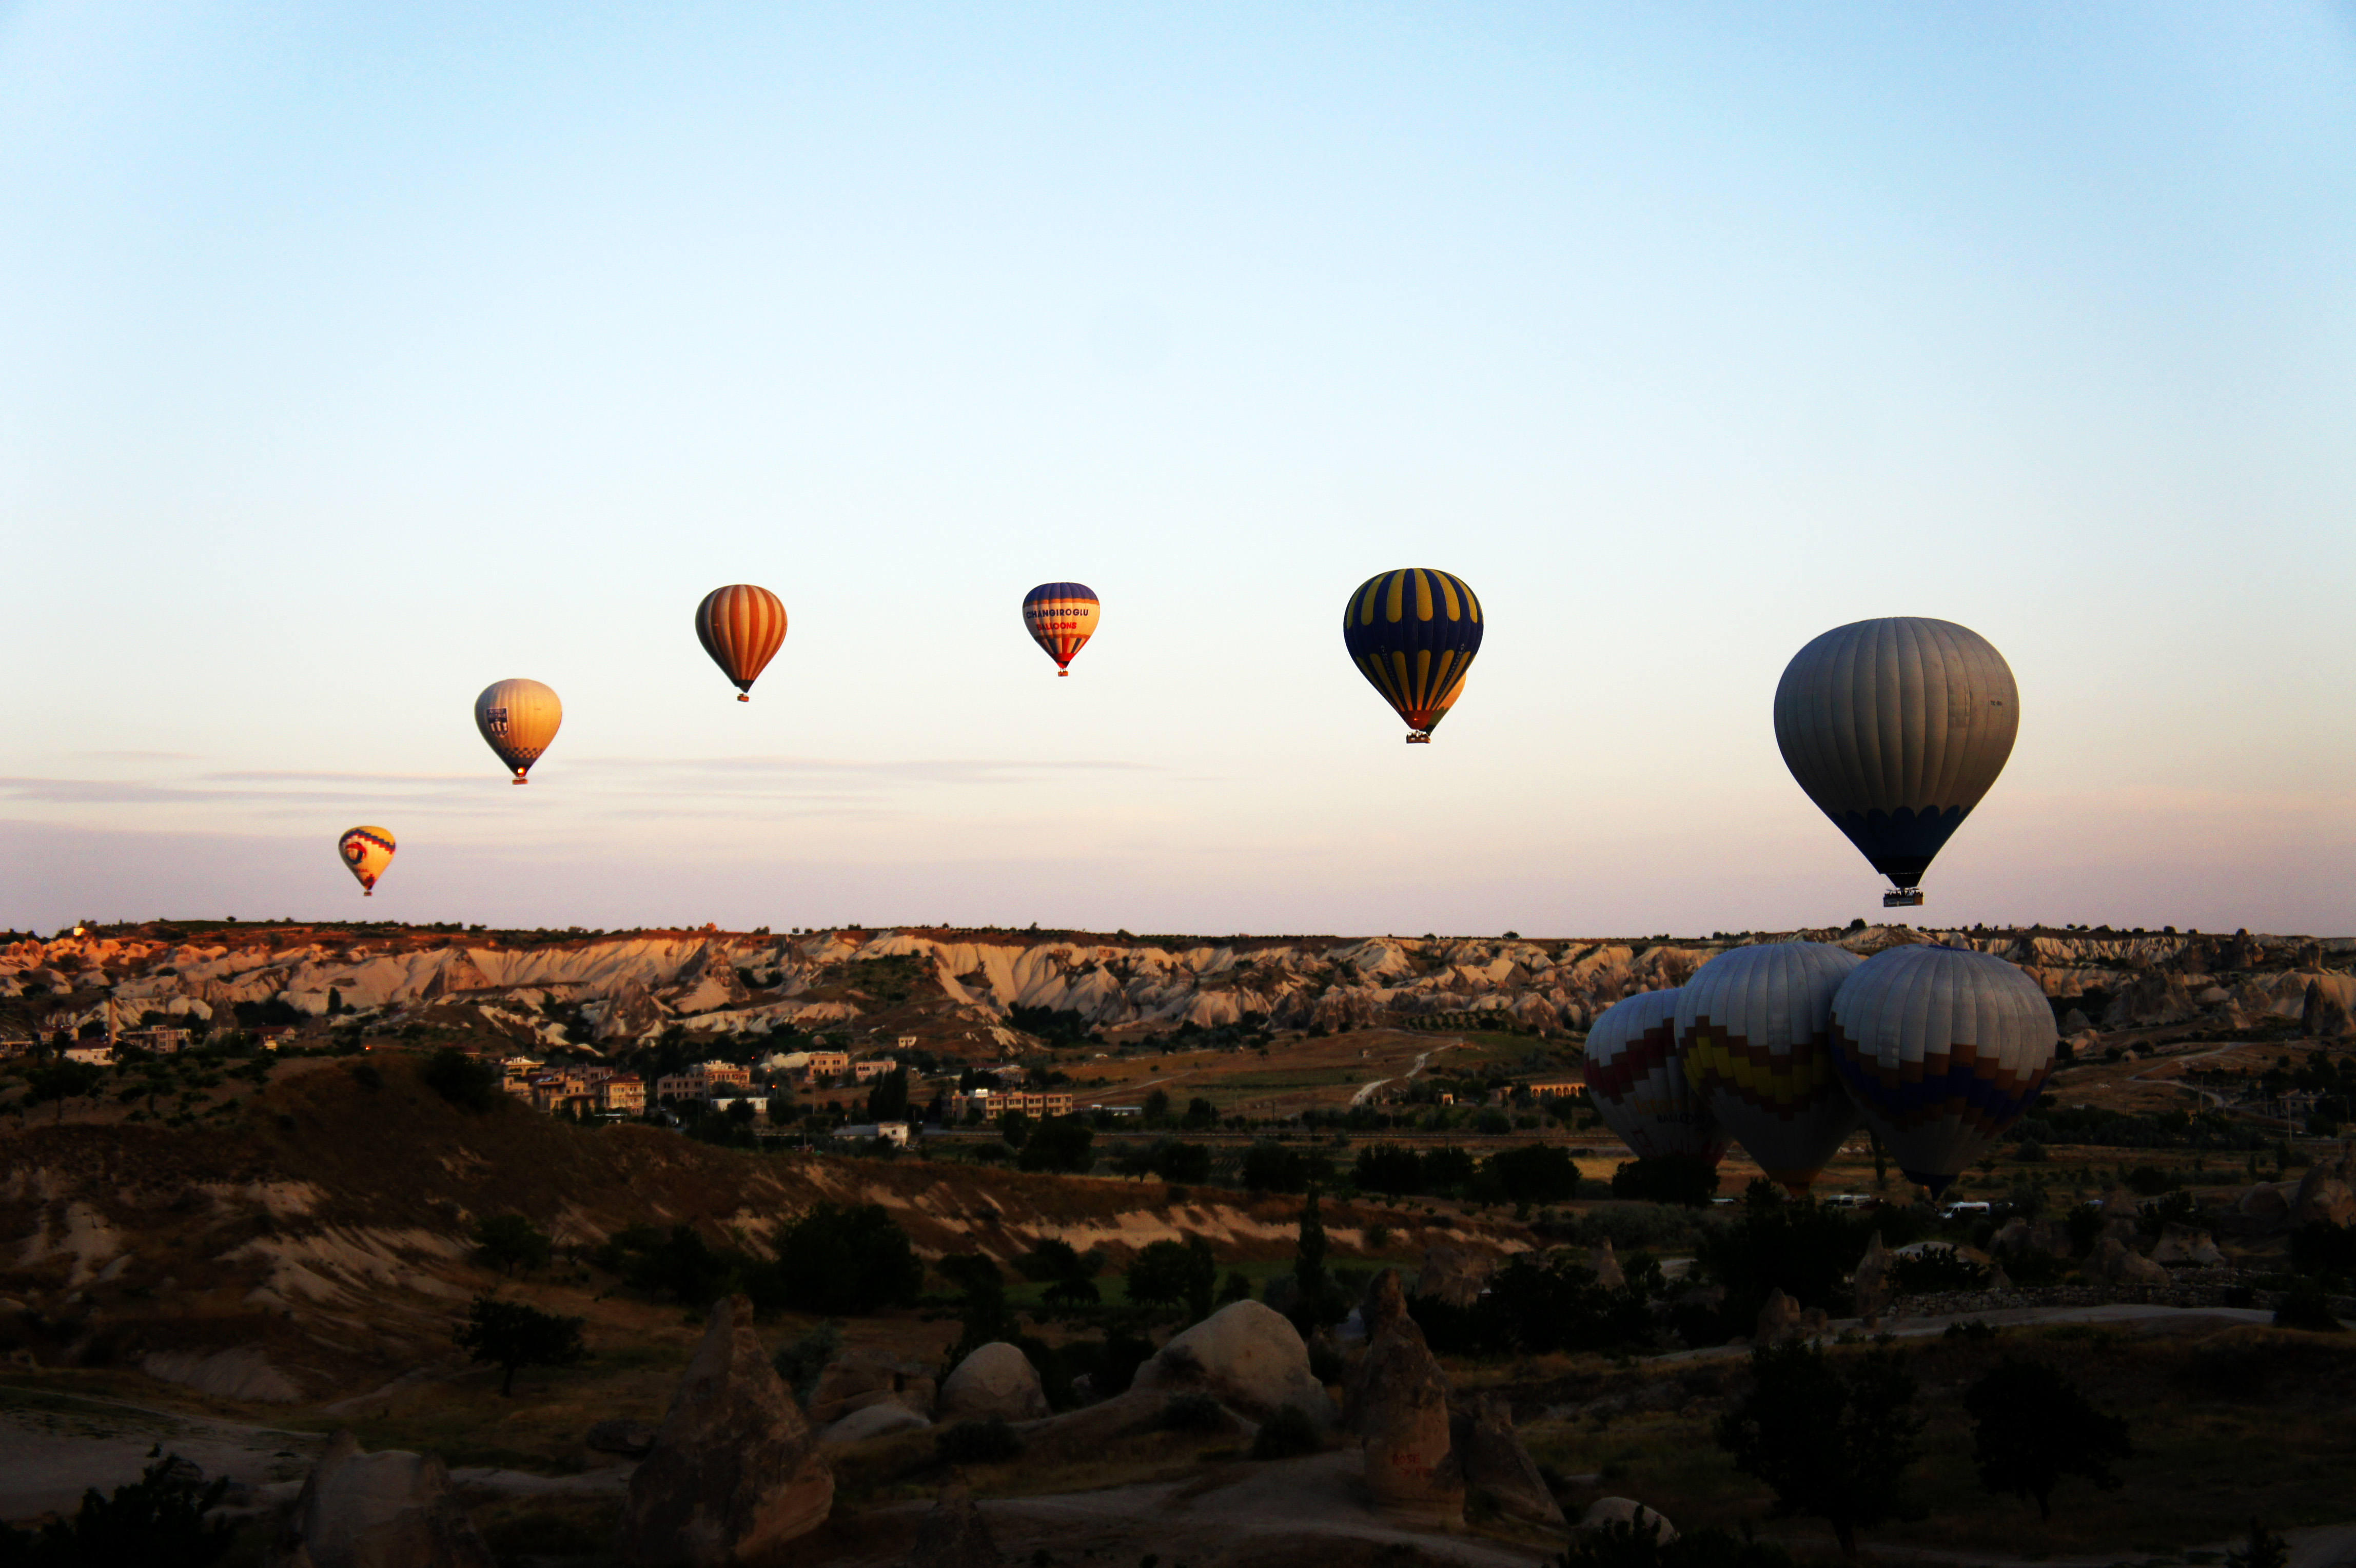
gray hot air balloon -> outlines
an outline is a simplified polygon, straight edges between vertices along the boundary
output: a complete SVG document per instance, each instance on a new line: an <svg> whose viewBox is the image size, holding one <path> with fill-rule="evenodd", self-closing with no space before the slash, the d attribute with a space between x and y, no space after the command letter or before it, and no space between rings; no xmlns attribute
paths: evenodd
<svg viewBox="0 0 2356 1568"><path fill-rule="evenodd" d="M1888 618L1844 625L1815 638L1793 657L1779 683L1772 709L1778 746L1797 783L1898 890L1884 897L1885 906L1921 904L1919 883L1932 859L1994 783L2013 748L2019 715L2017 684L2003 657L1984 638L1955 623L1922 618Z"/></svg>
<svg viewBox="0 0 2356 1568"><path fill-rule="evenodd" d="M1743 1145L1766 1174L1799 1197L1858 1123L1858 1112L1841 1087L1831 1050L1829 1016L1833 994L1863 961L1846 950L1820 943L1785 942L1735 948L1707 962L1680 991L1675 1015L1678 1044L1689 1075L1721 1126Z"/></svg>
<svg viewBox="0 0 2356 1568"><path fill-rule="evenodd" d="M562 718L562 703L554 691L541 682L529 679L512 678L494 682L478 695L475 707L476 722L484 739L513 773L513 784L526 784L528 771L554 739Z"/></svg>
<svg viewBox="0 0 2356 1568"><path fill-rule="evenodd" d="M1989 954L1922 944L1888 950L1862 964L1843 982L1832 1003L1832 1032L1837 1064L1846 1090L1910 1180L1929 1187L1935 1197L2034 1102L2051 1071L2058 1038L2052 1011L2041 988L2017 966Z"/></svg>
<svg viewBox="0 0 2356 1568"><path fill-rule="evenodd" d="M1596 1019L1585 1045L1585 1080L1599 1116L1639 1156L1697 1155L1715 1165L1723 1156L1728 1142L1703 1097L1694 1087L1676 1049L1675 1013L1680 992L1673 988L1637 993L1616 1004Z"/></svg>

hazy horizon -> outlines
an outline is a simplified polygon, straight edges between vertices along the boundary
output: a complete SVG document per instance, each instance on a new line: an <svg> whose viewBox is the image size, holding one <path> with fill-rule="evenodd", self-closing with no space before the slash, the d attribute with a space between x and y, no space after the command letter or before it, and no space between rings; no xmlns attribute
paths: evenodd
<svg viewBox="0 0 2356 1568"><path fill-rule="evenodd" d="M521 925L821 925L859 918L1131 931L1711 931L1879 920L1881 882L1785 775L1768 711L1784 661L1818 631L1872 615L1940 616L1989 638L2019 680L2020 737L2005 775L1932 868L1913 925L2073 923L2340 935L2356 929L2356 742L2341 713L2356 635L2356 9L2343 4L1897 12L1861 6L936 10L161 6L132 14L43 1L0 13L0 513L16 573L0 792L0 925L214 913ZM1372 573L1413 564L1461 575L1490 614L1466 696L1417 748L1342 653L1341 604ZM745 705L695 644L696 601L729 581L777 591L792 631ZM553 685L566 723L528 789L511 789L471 724L474 693L509 675ZM1063 578L1103 596L1103 628L1062 681L1020 625L1023 592ZM335 857L341 831L387 826L401 850L368 901Z"/></svg>

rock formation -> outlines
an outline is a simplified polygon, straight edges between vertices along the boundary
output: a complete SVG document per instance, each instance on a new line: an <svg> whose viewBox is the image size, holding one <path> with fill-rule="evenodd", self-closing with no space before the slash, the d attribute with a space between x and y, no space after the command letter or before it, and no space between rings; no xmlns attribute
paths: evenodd
<svg viewBox="0 0 2356 1568"><path fill-rule="evenodd" d="M2170 1222L2165 1226L2158 1240L2149 1256L2149 1262L2155 1264L2183 1264L2208 1267L2226 1266L2228 1260L2215 1244L2210 1231Z"/></svg>
<svg viewBox="0 0 2356 1568"><path fill-rule="evenodd" d="M1443 1244L1428 1248L1417 1278L1415 1295L1438 1300L1453 1307L1468 1308L1475 1305L1495 1270L1495 1260L1465 1249Z"/></svg>
<svg viewBox="0 0 2356 1568"><path fill-rule="evenodd" d="M1451 1522L1462 1520L1465 1486L1462 1467L1454 1453L1445 1375L1427 1347L1419 1328L1404 1309L1395 1270L1385 1270L1368 1296L1375 1309L1370 1317L1371 1342L1348 1384L1351 1417L1361 1440L1366 1487L1378 1511L1427 1522Z"/></svg>
<svg viewBox="0 0 2356 1568"><path fill-rule="evenodd" d="M804 1410L813 1426L830 1426L853 1412L879 1402L893 1402L929 1421L937 1406L937 1383L926 1368L876 1349L847 1349L838 1354L825 1366Z"/></svg>
<svg viewBox="0 0 2356 1568"><path fill-rule="evenodd" d="M1592 1250L1590 1262L1598 1285L1612 1290L1624 1289L1626 1284L1624 1273L1618 1260L1612 1240L1608 1238Z"/></svg>
<svg viewBox="0 0 2356 1568"><path fill-rule="evenodd" d="M727 1564L771 1549L817 1528L830 1512L834 1482L789 1391L779 1379L754 1332L752 1303L741 1294L715 1304L701 1344L691 1362L648 1455L633 1475L616 1536L617 1554L626 1564Z"/></svg>
<svg viewBox="0 0 2356 1568"><path fill-rule="evenodd" d="M1549 1528L1561 1528L1566 1522L1558 1506L1514 1427L1509 1402L1499 1395L1484 1395L1469 1400L1451 1416L1451 1444L1468 1491L1484 1493L1506 1516Z"/></svg>
<svg viewBox="0 0 2356 1568"><path fill-rule="evenodd" d="M821 1446L836 1446L900 1432L926 1428L932 1424L926 1417L896 1402L884 1401L859 1407L821 1430L817 1439Z"/></svg>
<svg viewBox="0 0 2356 1568"><path fill-rule="evenodd" d="M2356 1225L2356 1154L2351 1154L2335 1165L2316 1164L2307 1170L2289 1200L2288 1208L2293 1222L2326 1221L2345 1227Z"/></svg>
<svg viewBox="0 0 2356 1568"><path fill-rule="evenodd" d="M2302 998L2301 1015L2302 1032L2312 1039L2344 1038L2356 1030L2356 1021L2351 1021L2351 1010L2338 996L2326 991L2319 981L2309 981Z"/></svg>
<svg viewBox="0 0 2356 1568"><path fill-rule="evenodd" d="M2170 1282L2165 1268L2136 1251L2117 1237L2104 1236L2097 1243L2088 1265L2088 1272L2098 1277L2123 1284L2165 1284Z"/></svg>
<svg viewBox="0 0 2356 1568"><path fill-rule="evenodd" d="M437 1457L400 1451L364 1454L349 1431L335 1434L284 1520L266 1559L271 1568L496 1568L491 1552L455 1500L446 1469Z"/></svg>
<svg viewBox="0 0 2356 1568"><path fill-rule="evenodd" d="M1138 1369L1131 1388L1140 1392L1165 1394L1201 1391L1255 1421L1265 1422L1285 1406L1298 1409L1322 1431L1331 1428L1335 1420L1332 1402L1312 1371L1307 1348L1291 1323L1264 1304L1246 1300L1233 1303L1174 1337Z"/></svg>
<svg viewBox="0 0 2356 1568"><path fill-rule="evenodd" d="M1633 1499L1612 1497L1599 1499L1590 1507L1578 1528L1583 1531L1598 1530L1608 1525L1627 1524L1641 1530L1656 1526L1655 1540L1665 1545L1677 1539L1677 1532L1664 1517Z"/></svg>
<svg viewBox="0 0 2356 1568"><path fill-rule="evenodd" d="M1892 1292L1890 1275L1893 1263L1892 1255L1884 1244L1880 1232L1876 1230L1852 1277L1855 1315L1869 1326L1877 1326L1879 1315L1887 1309Z"/></svg>
<svg viewBox="0 0 2356 1568"><path fill-rule="evenodd" d="M954 1369L939 1388L938 1414L942 1422L998 1416L1010 1421L1038 1419L1052 1413L1037 1372L1018 1347L1000 1340L980 1346Z"/></svg>

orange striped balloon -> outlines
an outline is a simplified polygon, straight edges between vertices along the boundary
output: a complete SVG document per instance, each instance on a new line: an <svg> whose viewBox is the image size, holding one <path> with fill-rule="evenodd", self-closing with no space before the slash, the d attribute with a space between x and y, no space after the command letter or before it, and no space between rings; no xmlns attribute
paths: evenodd
<svg viewBox="0 0 2356 1568"><path fill-rule="evenodd" d="M787 630L787 611L778 597L764 587L739 584L715 589L702 599L695 615L695 628L702 648L739 690L739 702L749 701L749 689L782 645Z"/></svg>

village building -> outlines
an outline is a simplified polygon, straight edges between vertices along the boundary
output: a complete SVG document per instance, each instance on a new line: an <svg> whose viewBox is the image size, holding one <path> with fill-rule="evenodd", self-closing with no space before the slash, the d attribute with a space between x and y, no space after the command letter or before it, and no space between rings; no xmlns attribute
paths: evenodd
<svg viewBox="0 0 2356 1568"><path fill-rule="evenodd" d="M982 1122L994 1122L1009 1111L1019 1111L1035 1118L1069 1115L1075 1109L1075 1097L1070 1091L1012 1090L977 1089L950 1094L948 1100L948 1115L952 1125L978 1113Z"/></svg>
<svg viewBox="0 0 2356 1568"><path fill-rule="evenodd" d="M845 1124L835 1129L833 1136L840 1140L875 1141L880 1140L894 1146L905 1147L910 1141L911 1125L904 1121L888 1122Z"/></svg>

